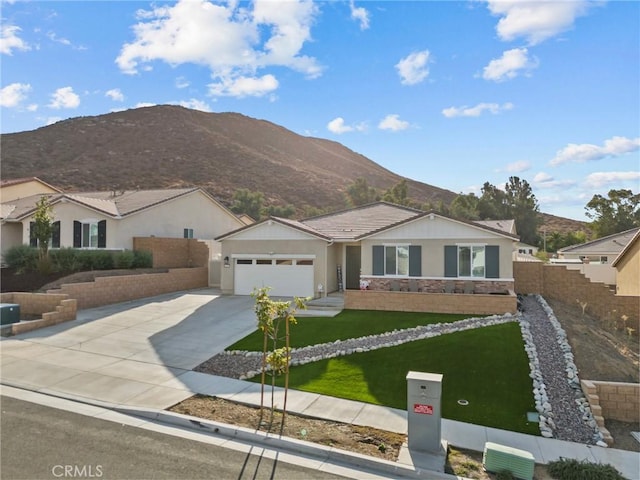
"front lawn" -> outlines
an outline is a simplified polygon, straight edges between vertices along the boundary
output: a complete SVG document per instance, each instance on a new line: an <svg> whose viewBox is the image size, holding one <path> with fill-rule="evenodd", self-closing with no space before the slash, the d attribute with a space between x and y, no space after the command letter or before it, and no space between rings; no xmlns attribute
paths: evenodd
<svg viewBox="0 0 640 480"><path fill-rule="evenodd" d="M407 343L403 345L316 362L291 368L289 386L295 389L403 409L407 408L406 387L406 375L409 370L443 374L442 413L444 418L536 435L540 433L537 423L527 423L526 413L535 411L528 362L519 326L515 321L510 323L459 332ZM457 404L462 399L469 401L467 407ZM282 375L278 380L281 386L285 383Z"/></svg>
<svg viewBox="0 0 640 480"><path fill-rule="evenodd" d="M380 334L391 331L424 325L453 322L469 318L469 314L445 314L349 310L348 310L344 310L334 317L303 317L297 318L297 324L291 327L290 337L291 347L296 348L347 339ZM261 331L257 330L226 349L230 350L263 351L263 335ZM283 340L281 346L285 345Z"/></svg>

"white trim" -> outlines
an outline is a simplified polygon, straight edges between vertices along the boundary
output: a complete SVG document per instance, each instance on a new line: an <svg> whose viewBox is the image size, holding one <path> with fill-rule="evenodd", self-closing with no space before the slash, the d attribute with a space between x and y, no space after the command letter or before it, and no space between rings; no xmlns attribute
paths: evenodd
<svg viewBox="0 0 640 480"><path fill-rule="evenodd" d="M317 256L314 254L286 254L264 253L257 253L255 254L231 254L231 259L297 259L304 260L311 259L316 259Z"/></svg>

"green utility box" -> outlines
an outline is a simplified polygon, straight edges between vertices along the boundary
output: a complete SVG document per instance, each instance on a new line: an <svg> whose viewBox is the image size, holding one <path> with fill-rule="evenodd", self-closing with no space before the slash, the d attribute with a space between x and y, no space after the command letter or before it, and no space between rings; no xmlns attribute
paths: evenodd
<svg viewBox="0 0 640 480"><path fill-rule="evenodd" d="M20 304L0 303L0 325L9 325L20 321Z"/></svg>
<svg viewBox="0 0 640 480"><path fill-rule="evenodd" d="M513 474L514 477L524 480L533 480L535 465L535 457L529 452L509 447L486 441L483 456L483 466L487 472L497 473L501 471L507 471Z"/></svg>

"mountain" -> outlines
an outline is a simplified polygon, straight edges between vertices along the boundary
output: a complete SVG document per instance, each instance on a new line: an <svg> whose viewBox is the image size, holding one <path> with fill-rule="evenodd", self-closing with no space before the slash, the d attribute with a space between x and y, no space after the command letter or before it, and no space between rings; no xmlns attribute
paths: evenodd
<svg viewBox="0 0 640 480"><path fill-rule="evenodd" d="M202 187L229 206L236 190L241 188L264 192L266 204L286 205L291 204L300 209L306 206L321 208L344 208L346 188L359 177L364 177L371 186L383 191L403 180L400 176L336 142L322 139L302 136L267 121L254 119L237 113L207 113L176 106L155 106L90 117L74 118L32 131L1 135L0 142L2 157L2 177L9 178L35 176L66 191L143 189L194 186ZM409 197L420 202L449 202L457 195L451 191L408 179Z"/></svg>
<svg viewBox="0 0 640 480"><path fill-rule="evenodd" d="M307 206L332 210L344 208L346 189L359 177L365 178L370 186L382 192L405 179L338 143L324 139L302 136L270 122L251 118L237 113L207 113L176 106L165 106L140 108L97 116L73 118L31 131L0 135L2 177L6 179L36 176L66 191L117 190L200 186L225 204L230 205L235 191L241 188L264 192L266 205L294 205L300 213ZM420 203L449 203L458 195L451 191L406 178L409 198ZM557 231L564 233L585 229L586 223L542 213L547 232Z"/></svg>

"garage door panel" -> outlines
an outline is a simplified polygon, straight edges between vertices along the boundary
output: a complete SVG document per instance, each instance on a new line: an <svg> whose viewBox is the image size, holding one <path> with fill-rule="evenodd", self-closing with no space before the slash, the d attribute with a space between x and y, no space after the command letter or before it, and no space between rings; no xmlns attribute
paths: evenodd
<svg viewBox="0 0 640 480"><path fill-rule="evenodd" d="M314 269L313 265L266 265L252 263L254 264L235 264L235 283L234 290L236 295L250 295L256 288L271 287L269 295L291 297L295 296L306 297L314 295Z"/></svg>

